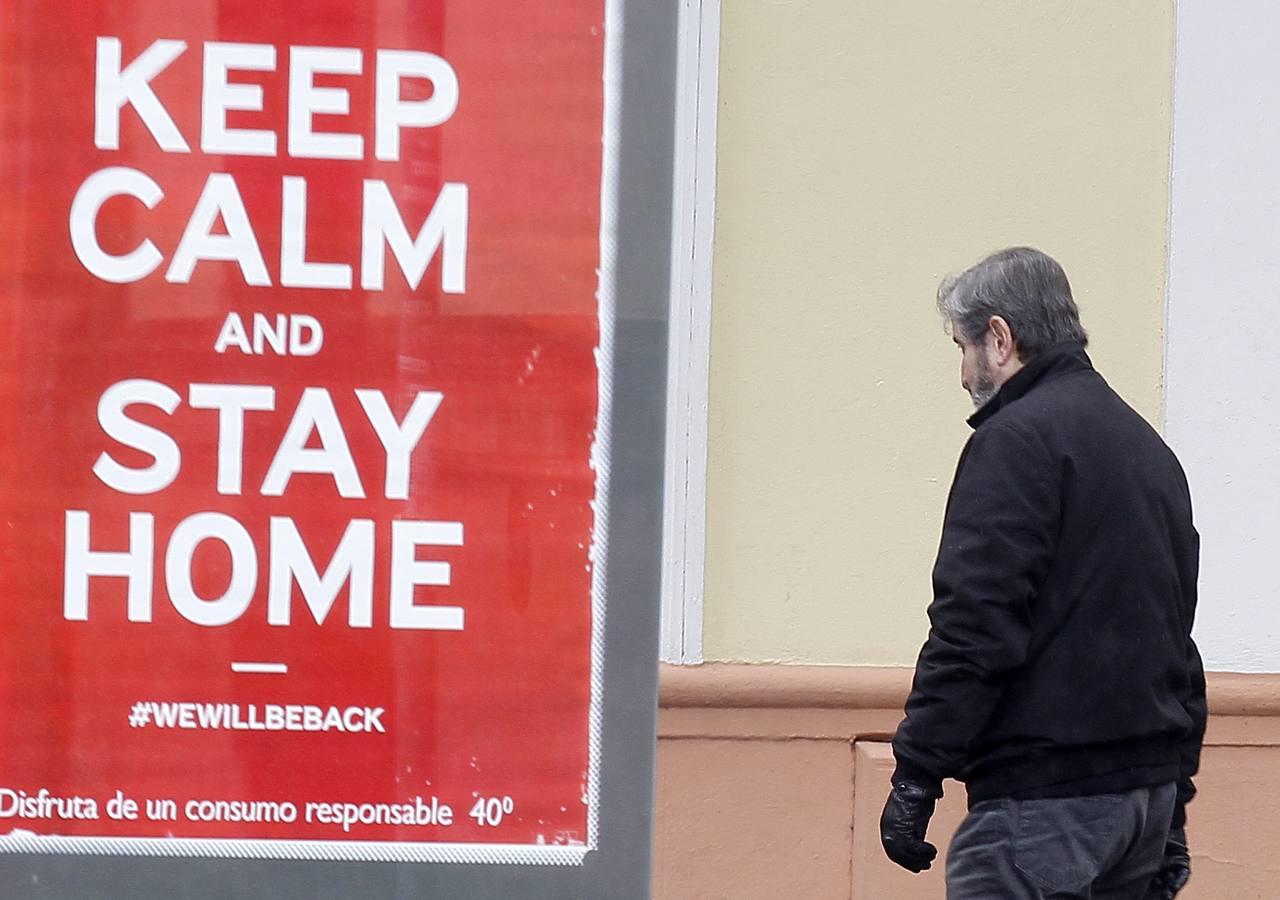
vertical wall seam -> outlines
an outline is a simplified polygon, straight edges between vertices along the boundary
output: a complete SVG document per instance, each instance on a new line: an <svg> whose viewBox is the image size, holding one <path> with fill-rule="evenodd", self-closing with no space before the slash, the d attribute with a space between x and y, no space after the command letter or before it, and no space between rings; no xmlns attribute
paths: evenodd
<svg viewBox="0 0 1280 900"><path fill-rule="evenodd" d="M1175 162L1175 145L1178 87L1178 55L1180 18L1178 12L1178 0L1171 0L1172 26L1171 32L1169 116L1166 191L1164 265L1161 368L1159 385L1160 401L1160 434L1167 436L1169 423L1170 355L1172 293L1174 192Z"/></svg>

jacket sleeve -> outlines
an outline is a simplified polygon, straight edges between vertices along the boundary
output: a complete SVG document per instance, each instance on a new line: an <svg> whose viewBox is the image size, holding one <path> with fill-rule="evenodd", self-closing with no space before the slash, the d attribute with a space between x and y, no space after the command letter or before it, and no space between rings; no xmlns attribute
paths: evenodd
<svg viewBox="0 0 1280 900"><path fill-rule="evenodd" d="M1187 618L1187 690L1179 699L1192 724L1191 732L1181 747L1181 768L1178 789L1178 803L1175 810L1173 827L1185 827L1185 807L1197 793L1192 780L1198 771L1203 740L1207 722L1206 684L1202 661L1197 647L1190 634L1197 602L1199 562L1199 536L1195 535L1190 556L1184 566Z"/></svg>
<svg viewBox="0 0 1280 900"><path fill-rule="evenodd" d="M1202 745L1207 721L1207 706L1204 671L1201 659L1194 641L1188 638L1188 691L1181 701L1183 707L1192 721L1192 733L1182 745L1180 778L1178 785L1178 801L1171 827L1184 827L1186 819L1185 807L1195 795L1196 791L1192 778L1198 773Z"/></svg>
<svg viewBox="0 0 1280 900"><path fill-rule="evenodd" d="M942 779L960 774L1001 698L1008 674L1025 663L1030 636L1030 606L1052 560L1059 530L1060 510L1059 476L1039 441L994 421L975 432L961 458L945 516L941 545L933 576L934 599L929 608L930 632L919 656L905 718L892 743L899 768L893 779L906 777L939 790Z"/></svg>

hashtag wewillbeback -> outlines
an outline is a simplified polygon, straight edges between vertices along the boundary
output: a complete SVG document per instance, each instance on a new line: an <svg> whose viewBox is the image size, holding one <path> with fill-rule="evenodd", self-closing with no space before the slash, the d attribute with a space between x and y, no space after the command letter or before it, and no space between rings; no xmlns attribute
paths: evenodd
<svg viewBox="0 0 1280 900"><path fill-rule="evenodd" d="M386 711L383 707L351 706L345 707L296 704L253 704L138 701L131 708L128 719L129 725L134 728L153 727L168 729L370 733L386 734L382 719Z"/></svg>

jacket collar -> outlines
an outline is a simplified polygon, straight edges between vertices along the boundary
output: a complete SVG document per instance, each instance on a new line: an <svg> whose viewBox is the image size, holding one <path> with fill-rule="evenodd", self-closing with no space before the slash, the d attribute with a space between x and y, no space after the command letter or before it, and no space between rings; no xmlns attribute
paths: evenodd
<svg viewBox="0 0 1280 900"><path fill-rule="evenodd" d="M1006 406L1023 397L1041 383L1069 373L1094 369L1082 344L1072 341L1057 344L1043 351L1029 362L1003 385L995 397L968 419L970 426L976 429Z"/></svg>

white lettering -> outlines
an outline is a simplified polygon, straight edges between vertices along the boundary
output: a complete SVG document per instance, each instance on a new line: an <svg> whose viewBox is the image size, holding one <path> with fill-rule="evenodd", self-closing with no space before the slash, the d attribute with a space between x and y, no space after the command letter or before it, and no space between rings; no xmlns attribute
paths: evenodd
<svg viewBox="0 0 1280 900"><path fill-rule="evenodd" d="M240 43L206 42L204 46L201 147L205 153L268 156L276 155L276 136L274 132L255 129L233 129L226 126L227 111L263 111L263 90L261 85L232 83L227 80L231 68L248 71L273 71L276 65L275 48L269 45Z"/></svg>
<svg viewBox="0 0 1280 900"><path fill-rule="evenodd" d="M290 318L290 355L304 357L318 354L323 345L324 334L322 326L318 320L311 316L303 314L292 314Z"/></svg>
<svg viewBox="0 0 1280 900"><path fill-rule="evenodd" d="M274 325L264 314L255 313L253 320L253 344L255 354L262 355L264 351L264 345L269 344L276 355L285 355L287 350L287 318L282 314L276 314Z"/></svg>
<svg viewBox="0 0 1280 900"><path fill-rule="evenodd" d="M306 261L307 207L307 185L302 177L286 176L283 180L282 195L281 250L280 284L286 287L349 289L352 285L352 269L348 264L312 262Z"/></svg>
<svg viewBox="0 0 1280 900"><path fill-rule="evenodd" d="M341 496L347 498L363 498L365 494L347 441L328 391L322 388L306 388L264 480L261 491L264 496L282 496L292 476L297 473L328 474L332 476ZM315 449L306 448L306 444L314 430L318 435L322 447Z"/></svg>
<svg viewBox="0 0 1280 900"><path fill-rule="evenodd" d="M93 466L93 473L105 484L118 492L137 495L155 493L167 487L176 479L181 467L181 452L175 440L166 433L128 417L124 409L131 404L147 404L158 408L170 416L182 401L179 395L165 384L149 380L136 379L119 382L109 387L100 398L97 411L99 425L107 435L120 443L151 456L155 462L143 469L128 468L103 451Z"/></svg>
<svg viewBox="0 0 1280 900"><path fill-rule="evenodd" d="M188 223L166 275L166 280L176 283L188 283L197 262L201 260L233 261L238 263L247 284L255 286L270 286L270 281L260 249L235 181L230 174L213 173L209 177ZM211 231L220 216L228 234L216 235Z"/></svg>
<svg viewBox="0 0 1280 900"><path fill-rule="evenodd" d="M352 627L370 628L372 624L373 563L375 534L372 520L351 520L323 575L319 575L317 568L292 519L285 517L272 517L270 521L271 556L269 573L268 620L270 625L287 626L291 620L292 585L295 578L316 624L322 625L333 607L343 583L350 583L348 624Z"/></svg>
<svg viewBox="0 0 1280 900"><path fill-rule="evenodd" d="M170 539L165 561L166 583L171 603L182 616L195 624L212 627L229 624L243 615L253 598L257 580L258 563L252 538L244 526L229 516L221 513L204 512L190 516L179 523ZM207 600L197 594L192 583L192 563L196 548L206 540L219 540L231 553L231 575L227 588L221 596Z"/></svg>
<svg viewBox="0 0 1280 900"><path fill-rule="evenodd" d="M459 97L459 85L456 73L448 62L434 54L412 51L378 50L377 55L375 97L375 157L381 161L397 161L400 157L400 132L403 127L432 127L447 121L456 110ZM425 78L432 83L432 94L424 100L405 100L401 94L401 80L407 77Z"/></svg>
<svg viewBox="0 0 1280 900"><path fill-rule="evenodd" d="M270 411L275 409L275 390L269 386L191 384L188 403L195 409L215 409L219 411L217 474L217 491L223 495L240 495L242 490L242 470L244 427L244 415L246 411Z"/></svg>
<svg viewBox="0 0 1280 900"><path fill-rule="evenodd" d="M231 311L225 321L215 342L214 349L217 353L225 353L227 347L233 345L247 355L252 355L252 348L244 325L238 313Z"/></svg>
<svg viewBox="0 0 1280 900"><path fill-rule="evenodd" d="M113 283L127 283L140 280L152 272L163 260L162 255L150 239L143 240L135 249L124 255L109 254L102 249L97 237L97 217L103 205L112 197L126 195L139 200L148 209L154 208L165 195L155 181L140 171L126 167L110 167L90 175L77 191L71 207L69 219L71 240L75 253L87 270L102 280Z"/></svg>
<svg viewBox="0 0 1280 900"><path fill-rule="evenodd" d="M127 617L130 622L150 622L152 618L153 537L154 519L149 513L130 513L130 548L123 552L90 551L90 515L87 511L67 510L65 520L64 600L64 618L71 621L88 621L88 586L90 576L127 578Z"/></svg>
<svg viewBox="0 0 1280 900"><path fill-rule="evenodd" d="M164 107L151 89L150 81L186 50L186 42L171 40L157 40L125 69L121 69L122 58L121 41L115 37L98 37L97 44L95 95L95 147L105 150L119 150L120 111L127 104L131 104L160 147L167 152L189 152L189 147Z"/></svg>
<svg viewBox="0 0 1280 900"><path fill-rule="evenodd" d="M463 542L463 525L457 522L417 521L393 521L392 528L390 626L397 629L462 630L464 626L464 609L459 606L436 606L414 605L414 590L416 586L448 586L451 581L451 568L448 563L435 561L418 561L415 556L418 546L461 546Z"/></svg>
<svg viewBox="0 0 1280 900"><path fill-rule="evenodd" d="M461 294L465 292L468 233L468 187L462 183L446 183L416 237L412 240L385 182L367 179L364 183L363 204L361 287L366 290L382 290L384 286L385 243L390 247L411 289L418 287L432 258L442 245L441 286L445 293Z"/></svg>
<svg viewBox="0 0 1280 900"><path fill-rule="evenodd" d="M382 391L357 389L356 395L385 450L387 461L384 494L387 499L408 499L409 489L410 457L443 399L443 394L436 392L418 392L403 422L398 424Z"/></svg>
<svg viewBox="0 0 1280 900"><path fill-rule="evenodd" d="M358 160L364 156L363 139L360 135L316 132L312 129L314 114L345 115L349 114L349 92L342 88L317 86L313 80L316 73L351 75L360 75L362 70L362 53L357 48L290 47L288 151L291 157Z"/></svg>

